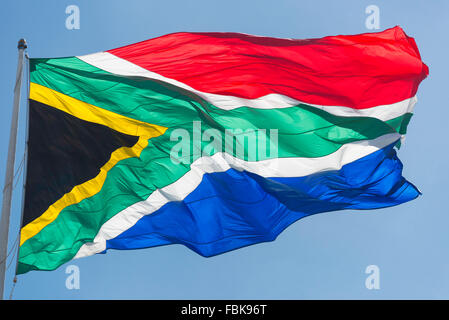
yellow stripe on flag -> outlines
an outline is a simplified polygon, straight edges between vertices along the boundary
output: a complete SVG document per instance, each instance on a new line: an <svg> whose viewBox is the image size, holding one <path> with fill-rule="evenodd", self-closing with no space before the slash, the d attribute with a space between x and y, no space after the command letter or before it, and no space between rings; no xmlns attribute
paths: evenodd
<svg viewBox="0 0 449 320"><path fill-rule="evenodd" d="M50 206L43 214L22 228L20 238L20 245L37 234L44 228L56 219L61 211L68 206L75 204L98 193L101 189L106 179L108 171L112 169L119 161L129 158L135 157L139 157L142 151L148 144L148 139L162 135L168 129L165 127L146 123L120 115L104 109L102 109L53 90L35 83L30 83L30 99L40 102L63 111L83 120L96 123L107 126L117 131L130 135L139 136L137 143L131 147L123 147L116 150L112 153L108 162L101 167L99 174L94 178L74 187L71 191L67 193Z"/></svg>

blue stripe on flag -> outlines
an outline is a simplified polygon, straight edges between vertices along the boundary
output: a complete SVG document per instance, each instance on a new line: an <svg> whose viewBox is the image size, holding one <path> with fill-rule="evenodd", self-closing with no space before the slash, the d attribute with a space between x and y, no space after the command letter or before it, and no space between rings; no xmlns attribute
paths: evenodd
<svg viewBox="0 0 449 320"><path fill-rule="evenodd" d="M225 172L205 174L199 186L182 201L169 202L157 211L140 219L135 225L115 238L107 241L107 249L135 249L170 244L182 244L203 256L211 256L256 243L273 240L287 227L294 222L306 216L318 213L346 209L371 209L392 206L414 199L419 195L418 189L402 177L402 164L398 158L393 144L365 157L344 166L339 170L318 173L303 177L285 178L266 178L247 172L241 172L231 169Z"/></svg>

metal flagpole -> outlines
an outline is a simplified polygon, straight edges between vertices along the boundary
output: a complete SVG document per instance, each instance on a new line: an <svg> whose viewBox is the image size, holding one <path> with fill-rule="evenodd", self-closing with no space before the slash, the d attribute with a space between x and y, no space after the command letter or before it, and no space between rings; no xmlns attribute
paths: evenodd
<svg viewBox="0 0 449 320"><path fill-rule="evenodd" d="M5 182L3 192L3 198L0 225L0 299L3 299L6 273L6 262L8 255L8 240L11 202L13 186L14 170L18 121L20 98L21 83L22 81L23 59L24 51L27 47L25 39L20 39L18 43L18 61L15 86L14 91L13 111L12 116L7 161L5 176Z"/></svg>

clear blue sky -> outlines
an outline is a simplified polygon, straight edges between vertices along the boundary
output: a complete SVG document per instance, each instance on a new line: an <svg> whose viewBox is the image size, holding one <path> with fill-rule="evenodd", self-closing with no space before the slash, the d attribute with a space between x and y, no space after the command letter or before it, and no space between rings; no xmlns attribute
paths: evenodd
<svg viewBox="0 0 449 320"><path fill-rule="evenodd" d="M449 299L449 210L447 205L449 170L449 144L447 134L449 111L446 95L449 91L448 68L449 1L311 1L287 0L267 1L216 0L184 1L123 1L113 0L79 1L31 1L17 0L3 2L0 14L1 64L0 91L0 182L3 187L17 57L17 40L22 37L28 40L30 57L52 57L81 55L109 49L177 31L228 31L287 38L313 38L329 35L371 32L365 28L365 8L372 3L380 8L380 26L382 30L398 24L416 40L423 59L430 69L430 76L420 85L418 101L405 143L399 152L404 168L404 176L418 186L424 195L416 200L396 207L378 210L329 212L305 218L292 225L273 242L255 245L210 258L203 258L181 245L176 245L131 251L116 251L72 261L51 272L35 271L19 276L13 297L17 299L407 299ZM15 188L10 244L17 235L20 211L22 179ZM365 286L365 267L373 264L380 267L380 290L368 290ZM65 8L72 4L79 5L81 17L80 30L67 30ZM65 286L67 266L72 264L80 267L80 290L68 290ZM16 164L22 159L24 140L24 113L22 108ZM9 271L6 295L10 291L13 275Z"/></svg>

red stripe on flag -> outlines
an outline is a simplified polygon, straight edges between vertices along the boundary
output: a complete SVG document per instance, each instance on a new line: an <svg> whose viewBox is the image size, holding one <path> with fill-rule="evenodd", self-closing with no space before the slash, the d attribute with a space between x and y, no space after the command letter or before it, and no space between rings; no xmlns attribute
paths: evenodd
<svg viewBox="0 0 449 320"><path fill-rule="evenodd" d="M108 52L151 71L184 83L199 91L210 93L253 99L272 93L282 94L303 102L314 104L344 106L359 109L394 103L415 96L419 83L428 75L428 68L422 61L417 47L413 38L408 37L399 26L379 33L370 33L357 35L324 37L319 39L297 40L260 37L234 33L175 33L115 49Z"/></svg>

